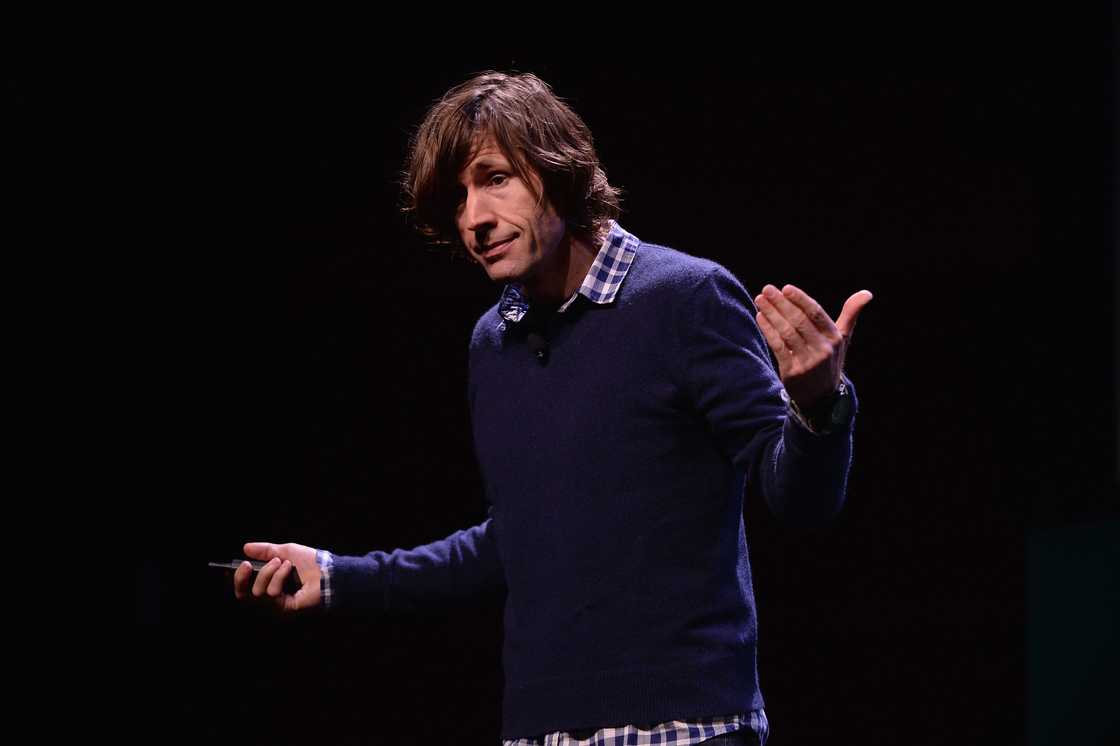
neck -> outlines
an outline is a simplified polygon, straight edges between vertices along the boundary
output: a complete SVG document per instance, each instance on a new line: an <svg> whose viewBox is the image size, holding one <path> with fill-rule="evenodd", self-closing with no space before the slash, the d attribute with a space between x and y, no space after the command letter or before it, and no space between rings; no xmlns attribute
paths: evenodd
<svg viewBox="0 0 1120 746"><path fill-rule="evenodd" d="M549 304L560 304L572 296L580 287L598 253L598 247L587 237L577 236L569 232L553 253L553 261L539 272L536 277L524 280L524 292L533 301Z"/></svg>

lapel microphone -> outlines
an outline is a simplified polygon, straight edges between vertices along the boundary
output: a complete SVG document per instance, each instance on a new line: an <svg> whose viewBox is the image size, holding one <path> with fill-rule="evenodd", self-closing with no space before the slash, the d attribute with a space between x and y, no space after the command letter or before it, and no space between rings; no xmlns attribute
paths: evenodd
<svg viewBox="0 0 1120 746"><path fill-rule="evenodd" d="M551 320L555 312L555 307L533 304L529 309L523 321L526 343L530 352L537 360L540 365L544 366L548 363L550 349L548 335Z"/></svg>
<svg viewBox="0 0 1120 746"><path fill-rule="evenodd" d="M548 361L549 349L548 341L543 334L536 330L528 332L526 339L529 350L536 358L541 366L545 365Z"/></svg>

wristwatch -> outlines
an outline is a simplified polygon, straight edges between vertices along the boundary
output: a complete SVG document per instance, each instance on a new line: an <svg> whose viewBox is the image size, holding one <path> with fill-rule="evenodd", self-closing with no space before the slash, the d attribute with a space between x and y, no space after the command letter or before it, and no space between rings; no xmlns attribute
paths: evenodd
<svg viewBox="0 0 1120 746"><path fill-rule="evenodd" d="M813 432L820 435L827 435L838 430L846 429L851 422L854 415L854 402L850 391L843 379L834 393L824 397L807 410L801 410L793 400L789 399L789 405L794 414Z"/></svg>

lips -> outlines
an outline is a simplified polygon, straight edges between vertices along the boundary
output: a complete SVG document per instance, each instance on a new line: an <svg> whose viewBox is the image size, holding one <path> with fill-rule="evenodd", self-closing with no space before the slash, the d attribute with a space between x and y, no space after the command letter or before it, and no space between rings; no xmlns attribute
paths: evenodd
<svg viewBox="0 0 1120 746"><path fill-rule="evenodd" d="M486 258L496 254L499 252L513 240L517 237L516 235L503 240L483 247L480 256Z"/></svg>

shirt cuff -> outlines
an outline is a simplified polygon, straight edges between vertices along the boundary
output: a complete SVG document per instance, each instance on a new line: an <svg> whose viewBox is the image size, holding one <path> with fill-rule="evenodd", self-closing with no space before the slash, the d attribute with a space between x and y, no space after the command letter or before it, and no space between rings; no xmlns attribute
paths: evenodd
<svg viewBox="0 0 1120 746"><path fill-rule="evenodd" d="M334 562L333 554L325 550L316 550L316 560L320 569L320 589L322 604L325 609L329 609L332 604L332 592L330 574L331 568Z"/></svg>

